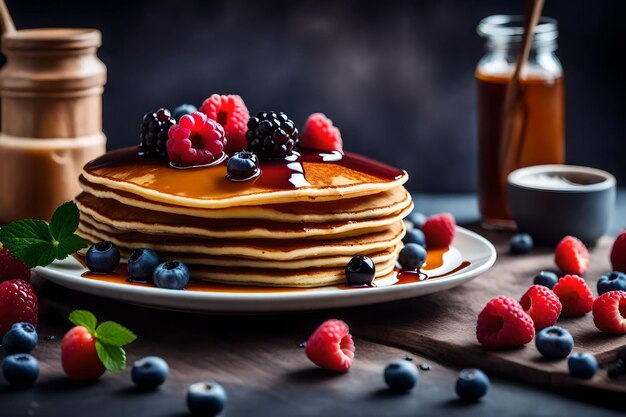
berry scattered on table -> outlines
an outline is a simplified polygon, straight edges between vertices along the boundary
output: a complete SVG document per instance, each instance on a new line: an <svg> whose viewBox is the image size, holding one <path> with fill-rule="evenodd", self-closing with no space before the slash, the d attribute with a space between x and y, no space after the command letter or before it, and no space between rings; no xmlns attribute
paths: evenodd
<svg viewBox="0 0 626 417"><path fill-rule="evenodd" d="M222 159L224 149L227 141L223 127L217 122L208 118L203 112L195 112L191 114L183 116L177 123L169 129L168 134L167 148L168 156L172 164L183 167L188 166L197 166L210 165Z"/></svg>
<svg viewBox="0 0 626 417"><path fill-rule="evenodd" d="M62 339L62 345L61 350L62 366L67 376L74 380L96 380L104 373L106 369L98 356L96 349L96 339L87 328L80 326L76 326L69 330Z"/></svg>
<svg viewBox="0 0 626 417"><path fill-rule="evenodd" d="M7 354L24 353L30 353L36 348L38 337L35 327L31 323L23 322L13 324L9 331L4 336L2 340L2 346Z"/></svg>
<svg viewBox="0 0 626 417"><path fill-rule="evenodd" d="M414 229L408 230L402 240L405 245L411 243L419 245L425 248L426 244L425 234L419 229L415 228Z"/></svg>
<svg viewBox="0 0 626 417"><path fill-rule="evenodd" d="M248 144L248 149L258 155L261 159L265 160L274 158L281 159L293 154L293 150L299 145L299 133L293 122L288 117L285 113L281 112L278 113L272 111L268 112L260 112L255 117L251 117L247 124L248 130L246 133L246 137Z"/></svg>
<svg viewBox="0 0 626 417"><path fill-rule="evenodd" d="M597 291L599 295L603 294L610 291L626 291L626 274L618 271L614 271L605 274L601 276L597 283Z"/></svg>
<svg viewBox="0 0 626 417"><path fill-rule="evenodd" d="M142 389L155 389L166 381L169 374L169 366L165 360L156 356L149 356L136 361L133 365L131 372L131 377L136 386Z"/></svg>
<svg viewBox="0 0 626 417"><path fill-rule="evenodd" d="M534 285L541 285L552 290L554 286L558 282L558 278L557 274L551 271L541 271L534 277L533 282Z"/></svg>
<svg viewBox="0 0 626 417"><path fill-rule="evenodd" d="M190 104L181 104L173 110L172 115L172 117L176 120L180 120L181 117L198 111L198 110L194 105Z"/></svg>
<svg viewBox="0 0 626 417"><path fill-rule="evenodd" d="M109 321L98 324L95 316L87 310L76 310L70 314L69 319L75 326L66 333L61 344L61 359L63 370L70 379L82 381L89 381L98 379L106 370L113 372L119 372L124 369L126 361L126 355L122 347L134 341L136 337L131 331L115 322Z"/></svg>
<svg viewBox="0 0 626 417"><path fill-rule="evenodd" d="M622 272L626 273L626 229L618 235L613 244L612 249L610 255L610 259L613 269L613 270Z"/></svg>
<svg viewBox="0 0 626 417"><path fill-rule="evenodd" d="M562 305L562 315L565 317L575 317L582 316L591 311L594 301L594 297L592 292L587 285L584 279L576 275L567 275L559 279L559 280L553 288L554 293L557 295Z"/></svg>
<svg viewBox="0 0 626 417"><path fill-rule="evenodd" d="M30 280L30 270L24 262L16 257L6 248L0 248L0 282L15 279L20 279L29 282Z"/></svg>
<svg viewBox="0 0 626 417"><path fill-rule="evenodd" d="M227 163L227 174L226 178L235 182L240 182L249 180L258 177L261 173L258 158L253 152L242 151L244 152L238 152L231 156Z"/></svg>
<svg viewBox="0 0 626 417"><path fill-rule="evenodd" d="M219 123L224 129L227 140L225 148L226 153L230 155L246 149L248 145L246 138L247 127L247 123L250 117L249 111L241 97L237 95L225 95L213 94L202 103L199 111L207 115L207 117Z"/></svg>
<svg viewBox="0 0 626 417"><path fill-rule="evenodd" d="M176 122L167 109L162 108L157 111L145 114L141 126L139 151L141 155L158 158L163 160L167 160L167 149L166 144L168 140L168 131Z"/></svg>
<svg viewBox="0 0 626 417"><path fill-rule="evenodd" d="M384 380L390 390L397 392L407 392L414 388L418 382L419 374L417 367L411 362L404 360L396 360L387 365L384 370Z"/></svg>
<svg viewBox="0 0 626 417"><path fill-rule="evenodd" d="M307 341L305 351L308 358L316 365L324 369L339 372L345 372L350 368L354 357L355 348L352 337L349 332L349 328L347 324L340 320L332 319L324 322L314 331Z"/></svg>
<svg viewBox="0 0 626 417"><path fill-rule="evenodd" d="M343 152L343 143L339 129L333 125L333 122L322 113L314 113L309 116L302 131L300 143L301 147L327 152L338 151Z"/></svg>
<svg viewBox="0 0 626 417"><path fill-rule="evenodd" d="M607 374L609 378L614 379L621 377L626 375L626 361L622 358L618 357L615 361L609 364L607 368Z"/></svg>
<svg viewBox="0 0 626 417"><path fill-rule="evenodd" d="M626 314L626 291L609 291L600 296L594 301L592 311L594 324L601 331L614 334L626 334L626 317L623 316Z"/></svg>
<svg viewBox="0 0 626 417"><path fill-rule="evenodd" d="M189 281L189 271L187 266L181 261L170 261L159 264L154 271L152 279L155 285L160 288L177 290L181 290L185 288Z"/></svg>
<svg viewBox="0 0 626 417"><path fill-rule="evenodd" d="M464 401L476 401L486 395L490 385L490 381L487 375L481 369L463 369L459 374L455 388L457 395Z"/></svg>
<svg viewBox="0 0 626 417"><path fill-rule="evenodd" d="M371 258L361 255L356 255L346 264L345 271L346 283L350 286L371 286L374 280L376 271L375 264Z"/></svg>
<svg viewBox="0 0 626 417"><path fill-rule="evenodd" d="M562 307L560 300L554 292L546 287L539 285L532 285L520 299L520 304L533 321L535 329L539 330L552 325L557 321L561 313Z"/></svg>
<svg viewBox="0 0 626 417"><path fill-rule="evenodd" d="M455 227L456 225L454 217L448 213L443 213L428 217L426 221L421 228L426 238L426 241L428 248L444 248L449 246L452 242L455 235Z"/></svg>
<svg viewBox="0 0 626 417"><path fill-rule="evenodd" d="M161 263L157 254L154 250L146 248L142 248L133 250L128 258L127 269L129 277L133 280L150 282L155 269Z"/></svg>
<svg viewBox="0 0 626 417"><path fill-rule="evenodd" d="M17 353L5 357L2 363L2 369L3 375L7 382L11 385L18 388L26 388L32 386L38 377L40 372L40 367L36 358L29 354L23 353Z"/></svg>
<svg viewBox="0 0 626 417"><path fill-rule="evenodd" d="M398 261L403 269L410 270L419 270L424 264L426 260L427 256L426 249L425 251L424 247L414 243L409 243L404 246L400 252Z"/></svg>
<svg viewBox="0 0 626 417"><path fill-rule="evenodd" d="M515 300L511 298L500 296L489 301L480 313L478 317L476 329L476 334L478 342L486 347L499 348L520 346L529 343L535 335L535 331L532 319L523 309L521 305Z"/></svg>
<svg viewBox="0 0 626 417"><path fill-rule="evenodd" d="M4 336L15 323L24 322L30 323L36 326L38 313L38 300L33 288L28 282L17 279L0 283L0 336Z"/></svg>
<svg viewBox="0 0 626 417"><path fill-rule="evenodd" d="M516 234L511 238L509 243L510 249L510 253L516 255L527 254L532 250L534 246L534 242L532 238L529 234L525 233L519 233L521 234Z"/></svg>
<svg viewBox="0 0 626 417"><path fill-rule="evenodd" d="M218 383L210 381L204 381L192 384L188 389L187 396L187 407L193 416L208 417L218 415L225 407L227 400L227 394L223 387Z"/></svg>
<svg viewBox="0 0 626 417"><path fill-rule="evenodd" d="M567 330L557 326L552 326L542 329L537 333L535 341L537 350L545 357L551 359L562 359L567 357L572 351L574 344L573 338Z"/></svg>
<svg viewBox="0 0 626 417"><path fill-rule="evenodd" d="M415 211L413 211L404 219L411 223L414 228L421 229L421 228L424 224L426 222L427 218L423 213Z"/></svg>
<svg viewBox="0 0 626 417"><path fill-rule="evenodd" d="M568 366L569 372L572 377L584 379L590 379L596 374L598 366L598 362L594 355L590 353L584 352L586 353L574 353L569 356L568 361Z"/></svg>
<svg viewBox="0 0 626 417"><path fill-rule="evenodd" d="M578 239L572 236L565 236L557 246L555 252L555 262L559 269L566 274L581 275L585 273L589 268L590 256L586 246Z"/></svg>
<svg viewBox="0 0 626 417"><path fill-rule="evenodd" d="M108 274L114 271L119 266L120 260L120 252L116 245L109 241L100 241L91 246L87 252L85 259L87 266L92 273L103 274Z"/></svg>

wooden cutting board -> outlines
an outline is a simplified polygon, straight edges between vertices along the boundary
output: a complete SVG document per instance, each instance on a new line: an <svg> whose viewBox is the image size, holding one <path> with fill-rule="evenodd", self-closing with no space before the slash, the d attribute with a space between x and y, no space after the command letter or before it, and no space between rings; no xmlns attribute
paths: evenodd
<svg viewBox="0 0 626 417"><path fill-rule="evenodd" d="M563 388L582 386L617 392L626 392L626 376L614 381L607 377L606 367L615 357L617 351L626 345L626 336L607 335L597 330L593 323L591 313L576 319L560 319L557 324L570 331L575 341L574 351L586 351L595 354L602 367L592 380L583 380L568 376L567 360L546 360L537 351L534 342L520 348L504 350L490 350L479 345L475 336L476 317L487 302L496 296L503 295L519 299L532 283L534 275L541 270L556 270L552 248L536 249L529 255L515 256L508 254L508 241L510 235L474 229L494 243L498 252L498 259L491 270L464 286L430 296L381 305L354 313L359 317L349 321L353 333L361 337L394 345L443 361L463 367L478 367L491 374L522 380L530 383ZM597 279L605 272L610 270L609 254L613 239L603 238L591 252L591 268L584 276L595 296Z"/></svg>

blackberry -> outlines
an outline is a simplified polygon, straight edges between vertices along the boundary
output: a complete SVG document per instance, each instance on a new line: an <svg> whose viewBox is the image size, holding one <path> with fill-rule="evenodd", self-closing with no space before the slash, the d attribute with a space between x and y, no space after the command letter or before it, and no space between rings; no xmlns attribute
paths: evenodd
<svg viewBox="0 0 626 417"><path fill-rule="evenodd" d="M269 112L261 112L248 120L247 127L246 138L248 142L248 149L258 155L260 159L284 158L292 155L294 149L299 145L299 133L293 121L291 121L285 113L281 112L278 113L271 111Z"/></svg>
<svg viewBox="0 0 626 417"><path fill-rule="evenodd" d="M168 160L168 154L166 144L168 137L168 129L177 122L172 117L169 110L162 108L155 112L147 113L144 117L141 126L139 151L139 155L157 158L164 160Z"/></svg>

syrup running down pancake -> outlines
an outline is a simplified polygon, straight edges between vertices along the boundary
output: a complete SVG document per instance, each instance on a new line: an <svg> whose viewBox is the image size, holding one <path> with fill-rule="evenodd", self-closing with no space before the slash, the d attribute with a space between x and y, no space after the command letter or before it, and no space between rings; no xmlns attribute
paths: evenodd
<svg viewBox="0 0 626 417"><path fill-rule="evenodd" d="M402 220L412 209L410 194L402 187L408 178L406 172L355 154L347 153L339 160L326 160L325 154L305 151L294 167L282 162L261 162L261 176L252 181L234 182L226 180L226 162L210 167L179 170L159 161L139 156L135 147L107 153L85 166L80 181L84 192L76 199L82 214L78 233L91 243L108 239L118 246L125 258L133 249L152 248L158 252L162 260L179 259L189 265L192 279L208 280L223 283L291 287L303 287L333 285L345 281L344 267L353 255L367 255L376 261L376 278L389 276L393 272L405 232Z"/></svg>

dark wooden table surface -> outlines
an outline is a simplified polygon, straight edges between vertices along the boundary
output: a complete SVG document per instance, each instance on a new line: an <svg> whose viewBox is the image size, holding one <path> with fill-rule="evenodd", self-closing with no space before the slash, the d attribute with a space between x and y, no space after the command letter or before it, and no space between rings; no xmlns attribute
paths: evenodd
<svg viewBox="0 0 626 417"><path fill-rule="evenodd" d="M626 404L621 397L582 390L556 391L492 376L492 385L487 397L475 404L463 404L456 399L453 387L459 367L437 362L436 358L426 358L388 345L383 341L374 342L355 334L357 355L350 372L339 375L327 373L312 365L298 346L320 322L328 318L344 318L356 328L366 325L373 312L400 316L408 311L403 309L403 303L353 309L301 314L254 316L219 316L197 315L146 309L72 291L36 278L35 283L40 300L39 344L34 354L41 362L41 375L35 386L27 390L13 391L0 377L0 416L188 416L184 398L188 384L206 379L219 381L227 390L229 401L223 416L344 416L354 414L361 416L404 416L427 415L491 416L622 415ZM86 385L73 383L64 376L60 362L60 339L70 327L67 317L70 311L78 308L91 310L102 320L114 320L126 325L138 334L139 339L127 347L129 362L148 355L160 355L170 363L171 377L158 391L146 393L134 390L128 368L120 374L105 374L98 382ZM393 395L386 391L381 372L389 360L411 356L416 364L429 363L431 370L421 371L419 384L411 394ZM475 199L470 196L416 196L416 206L425 213L446 210L454 212L465 223L475 220ZM502 249L509 235L500 235L495 243ZM622 214L626 208L624 194L620 192L619 209ZM626 217L619 216L612 233L625 225L620 224Z"/></svg>

